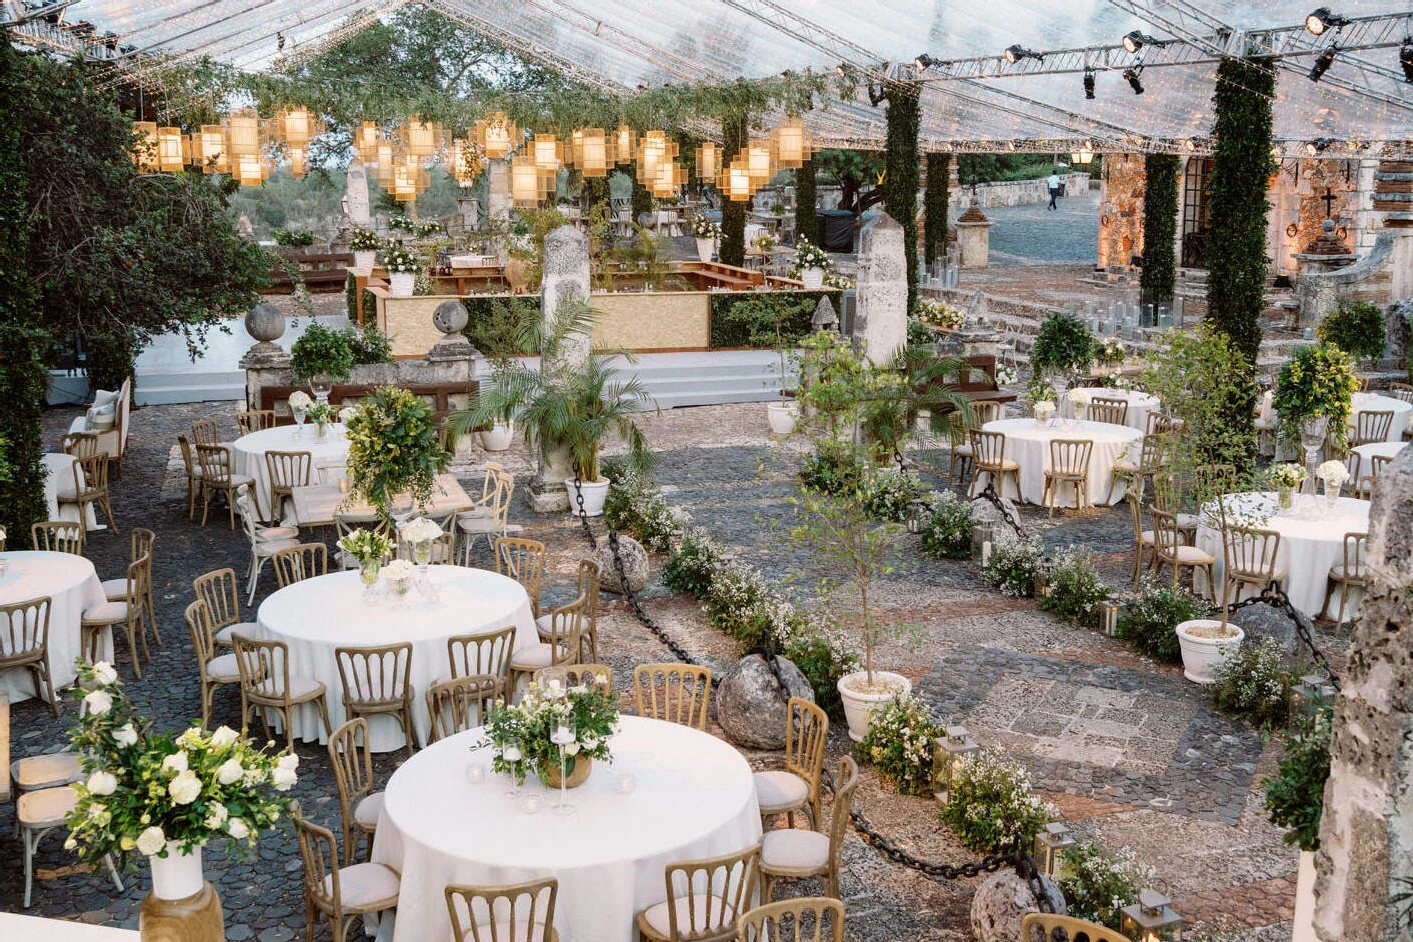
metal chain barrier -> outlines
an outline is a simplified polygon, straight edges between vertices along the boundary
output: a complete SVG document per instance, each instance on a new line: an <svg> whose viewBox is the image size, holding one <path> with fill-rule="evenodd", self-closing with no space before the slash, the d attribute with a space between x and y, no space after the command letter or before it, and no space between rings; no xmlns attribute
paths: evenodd
<svg viewBox="0 0 1413 942"><path fill-rule="evenodd" d="M1339 679L1323 652L1319 648L1314 639L1312 625L1305 614L1293 606L1288 597L1279 584L1273 580L1264 588L1260 594L1234 604L1228 608L1228 614L1259 604L1267 604L1280 611L1292 620L1295 625L1297 637L1309 649L1317 664L1328 675L1331 684L1338 692L1339 688Z"/></svg>
<svg viewBox="0 0 1413 942"><path fill-rule="evenodd" d="M1027 534L1016 517L1005 504L995 490L994 481L988 479L987 484L978 497L991 503L997 510L1002 520L1012 528L1018 537L1023 540L1027 538Z"/></svg>

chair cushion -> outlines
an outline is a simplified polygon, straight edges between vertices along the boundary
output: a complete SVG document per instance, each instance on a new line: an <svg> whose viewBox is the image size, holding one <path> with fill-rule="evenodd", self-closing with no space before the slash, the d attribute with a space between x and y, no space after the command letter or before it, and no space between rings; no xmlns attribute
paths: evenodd
<svg viewBox="0 0 1413 942"><path fill-rule="evenodd" d="M102 585L103 590L108 601L126 601L128 583L126 578L103 580Z"/></svg>
<svg viewBox="0 0 1413 942"><path fill-rule="evenodd" d="M1182 530L1195 530L1198 526L1200 521L1198 516L1192 514L1182 513L1175 514L1175 521L1178 528Z"/></svg>
<svg viewBox="0 0 1413 942"><path fill-rule="evenodd" d="M325 692L324 685L314 678L295 676L290 678L289 685L289 698L296 701L316 698Z"/></svg>
<svg viewBox="0 0 1413 942"><path fill-rule="evenodd" d="M209 680L219 682L239 682L239 667L234 652L218 656L207 662L206 667L207 676Z"/></svg>
<svg viewBox="0 0 1413 942"><path fill-rule="evenodd" d="M809 787L798 775L784 771L755 772L753 777L759 806L762 813L771 813L775 811L801 807L807 800L809 795Z"/></svg>
<svg viewBox="0 0 1413 942"><path fill-rule="evenodd" d="M1183 564L1195 564L1206 565L1214 562L1214 557L1195 546L1179 545L1176 549L1177 560Z"/></svg>
<svg viewBox="0 0 1413 942"><path fill-rule="evenodd" d="M552 662L554 650L551 644L542 642L527 646L513 653L510 663L510 668L518 670L534 670L550 666Z"/></svg>
<svg viewBox="0 0 1413 942"><path fill-rule="evenodd" d="M60 486L55 492L57 500L61 502L75 502L77 499L77 493L72 482Z"/></svg>
<svg viewBox="0 0 1413 942"><path fill-rule="evenodd" d="M123 601L109 601L89 607L82 612L82 621L106 624L115 623L126 621L128 614L127 604Z"/></svg>
<svg viewBox="0 0 1413 942"><path fill-rule="evenodd" d="M535 923L528 934L522 926L515 926L513 933L511 925L508 920L494 924L494 932L490 924L479 924L475 932L469 931L462 937L463 942L469 942L478 938L482 940L504 940L516 942L544 942L545 936L545 931L543 923Z"/></svg>
<svg viewBox="0 0 1413 942"><path fill-rule="evenodd" d="M765 867L797 870L825 868L829 862L829 840L827 836L818 832L796 828L784 828L770 831L763 835L761 865Z"/></svg>
<svg viewBox="0 0 1413 942"><path fill-rule="evenodd" d="M971 445L966 444L964 445L958 445L953 447L952 450L953 455L960 456L965 456L969 457L973 455L974 451Z"/></svg>
<svg viewBox="0 0 1413 942"><path fill-rule="evenodd" d="M699 933L708 928L728 926L735 921L735 910L720 897L708 894L697 894L690 898L680 898L676 901L677 919L680 934L690 934L693 926L691 920L694 913L696 917L695 930ZM640 917L653 931L666 938L670 938L669 903L665 901L643 910Z"/></svg>
<svg viewBox="0 0 1413 942"><path fill-rule="evenodd" d="M384 792L380 791L371 794L362 799L356 806L354 810L354 819L356 823L368 829L375 828L384 803Z"/></svg>
<svg viewBox="0 0 1413 942"><path fill-rule="evenodd" d="M22 792L62 785L82 779L83 775L78 758L72 753L60 752L19 759L10 764L11 778L16 788Z"/></svg>
<svg viewBox="0 0 1413 942"><path fill-rule="evenodd" d="M344 911L353 910L375 911L395 906L400 888L400 878L396 872L382 864L370 863L361 863L339 869L341 900ZM325 876L323 884L325 894L332 895L332 876Z"/></svg>
<svg viewBox="0 0 1413 942"><path fill-rule="evenodd" d="M226 645L233 645L232 635L238 633L242 634L248 637L258 637L259 624L246 622L239 622L227 626L214 633L213 639L217 644Z"/></svg>
<svg viewBox="0 0 1413 942"><path fill-rule="evenodd" d="M464 533L480 534L500 531L499 521L493 517L480 517L478 518L466 518L457 520L457 526Z"/></svg>
<svg viewBox="0 0 1413 942"><path fill-rule="evenodd" d="M488 517L490 513L489 507L482 505L457 513L456 517L458 521L477 519L484 519Z"/></svg>
<svg viewBox="0 0 1413 942"><path fill-rule="evenodd" d="M270 557L279 551L300 545L298 541L293 539L283 540L259 541L256 545L256 549L261 556L266 557Z"/></svg>
<svg viewBox="0 0 1413 942"><path fill-rule="evenodd" d="M46 788L25 792L19 796L17 807L17 819L22 826L32 828L42 828L55 826L62 823L67 815L75 809L78 799L77 793L69 784L57 787Z"/></svg>
<svg viewBox="0 0 1413 942"><path fill-rule="evenodd" d="M273 526L260 528L256 531L258 538L262 541L285 540L297 540L301 534L298 527Z"/></svg>
<svg viewBox="0 0 1413 942"><path fill-rule="evenodd" d="M546 639L551 636L552 628L552 614L546 614L537 617L535 621L539 634L542 639Z"/></svg>

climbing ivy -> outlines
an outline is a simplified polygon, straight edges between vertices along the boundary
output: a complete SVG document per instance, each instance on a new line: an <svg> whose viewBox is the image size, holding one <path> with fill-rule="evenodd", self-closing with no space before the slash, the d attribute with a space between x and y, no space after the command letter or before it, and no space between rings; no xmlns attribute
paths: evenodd
<svg viewBox="0 0 1413 942"><path fill-rule="evenodd" d="M6 234L0 241L0 283L6 287L0 294L0 400L7 404L0 412L0 525L5 528L10 549L29 546L29 525L47 516L43 492L41 413L47 390L47 374L44 358L48 338L36 321L33 289L26 264L30 229L27 208L27 183L20 142L20 124L12 109L22 93L16 55L6 32L0 36L0 230Z"/></svg>
<svg viewBox="0 0 1413 942"><path fill-rule="evenodd" d="M1275 166L1271 157L1272 113L1271 104L1275 91L1275 69L1269 59L1225 59L1219 67L1213 101L1215 146L1210 184L1210 232L1208 241L1207 320L1217 329L1226 334L1254 370L1261 339L1260 318L1266 277L1267 181ZM1241 420L1250 425L1253 416L1249 410Z"/></svg>
<svg viewBox="0 0 1413 942"><path fill-rule="evenodd" d="M723 194L722 211L722 225L723 233L718 250L720 261L727 265L743 266L745 256L745 222L748 201L733 201ZM723 142L723 165L728 165L748 145L748 116L741 112L728 115L722 118Z"/></svg>
<svg viewBox="0 0 1413 942"><path fill-rule="evenodd" d="M929 153L927 157L927 170L924 197L924 234L923 257L925 262L930 265L939 257L945 254L948 232L949 191L948 187L952 157L951 153Z"/></svg>
<svg viewBox="0 0 1413 942"><path fill-rule="evenodd" d="M1172 301L1175 288L1175 243L1178 203L1178 188L1179 156L1166 154L1147 154L1145 158L1145 182L1143 264L1140 285L1143 304L1166 304Z"/></svg>
<svg viewBox="0 0 1413 942"><path fill-rule="evenodd" d="M916 218L916 205L919 176L918 140L920 121L920 87L913 83L893 83L888 87L886 115L887 130L885 155L887 194L884 201L886 210L904 229L907 282L908 286L908 309L912 310L917 298L918 237Z"/></svg>
<svg viewBox="0 0 1413 942"><path fill-rule="evenodd" d="M802 165L796 172L796 237L820 246L818 218L816 210L817 195L816 166L814 159L803 161Z"/></svg>

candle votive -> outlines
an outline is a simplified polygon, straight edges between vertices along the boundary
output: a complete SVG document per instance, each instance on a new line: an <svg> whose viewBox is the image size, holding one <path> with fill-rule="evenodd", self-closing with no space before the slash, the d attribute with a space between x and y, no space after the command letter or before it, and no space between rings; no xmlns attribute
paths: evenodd
<svg viewBox="0 0 1413 942"><path fill-rule="evenodd" d="M542 797L538 794L534 792L528 792L520 798L520 807L524 814L531 815L536 814L542 809Z"/></svg>
<svg viewBox="0 0 1413 942"><path fill-rule="evenodd" d="M341 477L338 482L338 488L341 493L347 493L349 490L349 482L347 477Z"/></svg>
<svg viewBox="0 0 1413 942"><path fill-rule="evenodd" d="M484 783L486 778L486 768L484 763L478 762L471 762L466 769L466 778L469 783L473 785L480 785Z"/></svg>
<svg viewBox="0 0 1413 942"><path fill-rule="evenodd" d="M631 772L619 772L615 779L615 790L621 794L630 794L635 790L637 783L637 779L635 774Z"/></svg>

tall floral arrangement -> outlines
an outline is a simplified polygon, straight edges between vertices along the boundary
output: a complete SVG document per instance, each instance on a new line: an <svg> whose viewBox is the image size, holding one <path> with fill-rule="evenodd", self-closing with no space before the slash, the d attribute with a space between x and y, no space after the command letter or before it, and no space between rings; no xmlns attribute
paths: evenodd
<svg viewBox="0 0 1413 942"><path fill-rule="evenodd" d="M389 516L389 507L399 495L408 494L417 504L425 504L431 500L437 474L444 469L450 456L440 442L431 407L422 399L402 387L385 386L377 389L346 422L346 436L349 444L348 475L352 492L362 497L384 517Z"/></svg>
<svg viewBox="0 0 1413 942"><path fill-rule="evenodd" d="M280 755L254 746L246 737L223 725L211 734L194 725L176 736L155 731L129 700L114 668L107 661L90 665L80 661L77 693L87 708L69 735L86 777L74 785L79 801L66 820L71 833L66 845L93 861L113 852L124 859L132 852L161 857L188 853L212 840L225 840L233 853L250 852L260 831L270 829L289 810L290 800L282 795L295 785L298 757L291 753Z"/></svg>
<svg viewBox="0 0 1413 942"><path fill-rule="evenodd" d="M1339 448L1346 443L1354 393L1359 389L1352 359L1348 353L1330 342L1298 347L1290 360L1283 366L1278 377L1272 403L1281 416L1281 439L1292 445L1298 444L1303 423L1306 419L1328 417L1328 434Z"/></svg>

